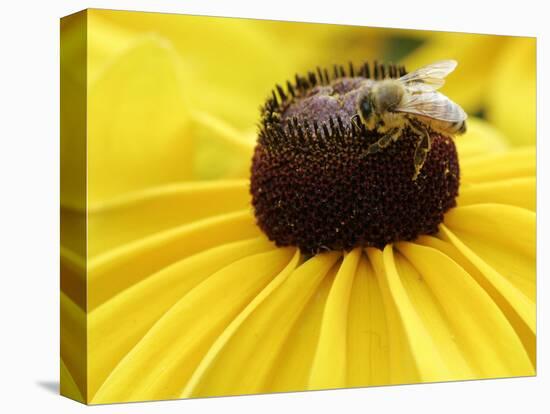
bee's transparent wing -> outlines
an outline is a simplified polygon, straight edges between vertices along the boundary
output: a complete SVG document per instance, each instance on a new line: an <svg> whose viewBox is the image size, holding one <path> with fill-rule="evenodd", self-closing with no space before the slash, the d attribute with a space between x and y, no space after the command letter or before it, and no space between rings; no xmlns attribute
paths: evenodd
<svg viewBox="0 0 550 414"><path fill-rule="evenodd" d="M448 122L461 122L467 119L467 115L461 107L442 94L436 91L433 91L425 93L410 95L394 110L400 112L413 114L426 117L437 120Z"/></svg>
<svg viewBox="0 0 550 414"><path fill-rule="evenodd" d="M434 91L440 88L444 83L444 78L456 68L457 64L456 60L444 60L421 68L408 74L403 76L399 79L411 93Z"/></svg>

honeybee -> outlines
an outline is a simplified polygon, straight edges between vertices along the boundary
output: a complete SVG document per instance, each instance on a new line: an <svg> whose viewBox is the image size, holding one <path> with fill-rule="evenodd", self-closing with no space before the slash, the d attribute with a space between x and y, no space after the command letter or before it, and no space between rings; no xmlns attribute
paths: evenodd
<svg viewBox="0 0 550 414"><path fill-rule="evenodd" d="M383 135L379 140L368 147L367 154L375 153L383 149L400 138L405 128L409 127L419 138L414 155L414 162L415 172L412 179L416 180L431 148L430 130L451 137L465 132L467 115L462 108L437 90L444 84L444 78L456 68L457 62L453 60L444 60L421 68L397 79L386 79L374 82L364 87L364 92L358 93L357 106L357 113L351 120L358 126L358 120L363 124L366 129L377 132Z"/></svg>

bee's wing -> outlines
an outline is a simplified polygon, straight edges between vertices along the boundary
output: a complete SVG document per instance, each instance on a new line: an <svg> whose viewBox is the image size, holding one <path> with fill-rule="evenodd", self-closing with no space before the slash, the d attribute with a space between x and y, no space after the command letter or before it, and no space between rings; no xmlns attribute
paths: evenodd
<svg viewBox="0 0 550 414"><path fill-rule="evenodd" d="M461 122L467 119L467 115L461 107L442 94L436 91L433 91L424 93L408 95L394 110L400 112L413 114L447 122Z"/></svg>
<svg viewBox="0 0 550 414"><path fill-rule="evenodd" d="M411 93L432 91L440 88L444 83L444 78L456 68L457 64L456 60L444 60L421 68L408 74L403 76L399 79Z"/></svg>

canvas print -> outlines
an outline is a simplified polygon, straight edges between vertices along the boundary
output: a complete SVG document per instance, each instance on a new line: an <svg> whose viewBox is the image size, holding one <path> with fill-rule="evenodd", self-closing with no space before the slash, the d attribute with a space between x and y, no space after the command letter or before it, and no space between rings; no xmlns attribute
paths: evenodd
<svg viewBox="0 0 550 414"><path fill-rule="evenodd" d="M61 19L61 394L80 402L96 404L526 376L536 375L536 38L103 10L86 10Z"/></svg>

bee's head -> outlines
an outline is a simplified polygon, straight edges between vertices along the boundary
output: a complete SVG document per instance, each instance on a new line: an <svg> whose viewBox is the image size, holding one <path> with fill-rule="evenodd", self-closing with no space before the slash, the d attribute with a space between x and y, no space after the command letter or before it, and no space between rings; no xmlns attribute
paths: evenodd
<svg viewBox="0 0 550 414"><path fill-rule="evenodd" d="M368 91L361 95L358 101L358 112L361 119L367 128L372 128L373 125L376 124L376 116L377 114L375 110L372 93Z"/></svg>
<svg viewBox="0 0 550 414"><path fill-rule="evenodd" d="M404 94L404 89L400 83L393 79L387 79L375 83L371 88L365 89L358 99L358 112L363 122L368 129L373 129L377 124L380 116L398 106L402 99Z"/></svg>

